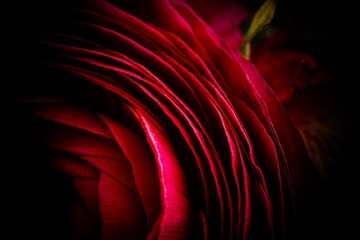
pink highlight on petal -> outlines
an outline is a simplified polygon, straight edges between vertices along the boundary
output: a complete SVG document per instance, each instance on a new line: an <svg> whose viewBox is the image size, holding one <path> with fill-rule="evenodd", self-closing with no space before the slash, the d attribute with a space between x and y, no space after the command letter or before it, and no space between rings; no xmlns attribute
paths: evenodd
<svg viewBox="0 0 360 240"><path fill-rule="evenodd" d="M90 226L86 220L87 208L95 216L97 191L103 239L114 239L118 237L149 239L187 239L191 230L192 217L197 214L198 226L204 238L212 238L213 232L221 237L247 239L260 228L268 238L281 237L283 227L292 226L294 211L293 201L303 184L302 180L307 173L313 174L311 166L307 165L306 150L299 134L272 91L254 66L231 51L241 42L241 34L237 28L244 19L243 9L231 5L232 1L212 1L213 5L200 0L198 13L211 14L201 19L185 2L174 0L156 0L152 1L112 1L114 5L104 1L93 1L84 4L84 9L68 9L70 30L60 29L66 33L55 34L40 44L49 50L49 58L45 65L64 70L74 81L78 80L103 94L98 99L70 99L75 102L97 104L97 111L102 111L101 107L111 107L116 117L95 114L67 104L37 107L34 114L54 130L42 144L55 151L71 155L64 163L54 159L53 167L73 177L92 177L85 180L74 179L73 183L85 205L73 204L74 220L84 220L86 227ZM200 176L195 184L201 188L196 196L189 196L188 188L194 179L187 179L181 164L193 160L194 171ZM179 136L189 153L183 153L169 136ZM126 121L131 119L139 129L134 132L116 120ZM190 201L197 198L205 204L191 210ZM102 101L111 95L115 101ZM98 189L92 180L99 178ZM201 8L202 4L211 8ZM140 132L142 139L135 134ZM177 131L174 135L169 129ZM275 217L274 211L281 217Z"/></svg>
<svg viewBox="0 0 360 240"><path fill-rule="evenodd" d="M149 229L153 226L160 212L160 188L158 178L158 173L155 160L151 154L150 149L145 144L142 139L127 129L108 117L104 116L100 116L107 125L114 136L114 137L132 166L134 176L137 188L146 212L147 218L147 222Z"/></svg>
<svg viewBox="0 0 360 240"><path fill-rule="evenodd" d="M197 237L198 235L199 237L197 239L209 240L209 233L208 229L207 222L206 218L202 212L199 212L196 217L197 226L198 226L196 231L202 232L200 233L195 233Z"/></svg>
<svg viewBox="0 0 360 240"><path fill-rule="evenodd" d="M161 192L162 212L158 222L151 231L157 231L156 239L187 239L189 232L191 218L190 215L191 208L189 202L185 177L173 151L171 144L167 138L164 131L160 129L158 124L143 112L136 109L131 109L140 122L147 137L149 143L152 149L157 163L159 175ZM150 234L151 236L155 237L154 235Z"/></svg>

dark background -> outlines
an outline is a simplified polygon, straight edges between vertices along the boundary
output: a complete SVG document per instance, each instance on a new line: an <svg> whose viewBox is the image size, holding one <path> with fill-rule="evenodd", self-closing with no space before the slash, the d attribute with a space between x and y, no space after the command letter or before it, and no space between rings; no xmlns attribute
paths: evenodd
<svg viewBox="0 0 360 240"><path fill-rule="evenodd" d="M359 74L359 42L357 38L359 27L359 8L355 6L355 1L315 0L277 0L275 15L270 25L287 29L288 33L293 36L293 42L288 47L294 50L299 50L310 54L318 64L324 66L331 75L331 90L336 103L328 107L341 110L345 132L345 143L342 149L345 155L343 160L348 167L341 172L339 176L325 187L325 191L320 193L313 207L301 221L303 229L301 238L306 239L359 239L359 207L360 201L358 196L360 192L358 163L359 159L359 122L358 112L360 108L358 104L359 92L358 82L360 81ZM258 0L244 0L245 4L254 13L263 2Z"/></svg>
<svg viewBox="0 0 360 240"><path fill-rule="evenodd" d="M288 28L297 38L292 47L312 54L317 60L324 61L334 72L334 78L336 90L342 97L338 105L345 110L347 135L345 150L346 154L345 159L351 167L340 179L328 187L328 191L322 194L314 205L313 214L308 212L307 219L302 219L305 230L302 234L303 239L359 239L359 230L358 199L357 195L360 188L358 184L359 169L357 168L359 157L359 150L358 140L359 132L357 112L360 109L358 105L359 59L358 44L356 38L359 28L356 1L314 0L278 0L275 16L272 22L273 26L292 26ZM13 1L2 6L2 37L5 42L2 47L3 58L2 97L5 97L3 119L6 123L2 125L6 144L2 146L4 149L3 162L11 162L10 166L6 163L2 166L5 189L5 203L3 207L4 217L10 226L7 230L12 236L35 235L28 231L35 227L37 217L47 217L47 213L42 213L42 216L37 216L36 207L41 207L43 203L37 201L42 193L37 191L36 187L32 189L32 184L41 184L41 178L35 176L35 182L27 182L27 177L34 177L28 169L20 170L16 163L11 161L18 156L26 157L26 149L17 149L15 145L11 143L17 141L7 127L12 118L8 117L12 113L7 104L7 97L12 94L6 87L14 76L26 77L26 70L19 64L26 60L26 56L22 55L25 33L32 27L31 22L37 18L36 13L42 5L37 5L31 1ZM263 1L259 0L245 0L240 2L245 4L251 11L255 12ZM50 197L58 197L55 192L50 189ZM28 192L17 192L24 188L28 188ZM51 231L48 226L44 225L44 231ZM24 209L28 215L24 216Z"/></svg>

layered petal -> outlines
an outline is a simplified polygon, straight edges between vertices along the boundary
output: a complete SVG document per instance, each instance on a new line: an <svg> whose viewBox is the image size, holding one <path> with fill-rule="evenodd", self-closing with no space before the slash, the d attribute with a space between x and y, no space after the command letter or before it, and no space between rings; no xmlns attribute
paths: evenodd
<svg viewBox="0 0 360 240"><path fill-rule="evenodd" d="M105 239L187 239L196 237L213 239L290 239L297 235L296 217L308 193L316 187L317 179L300 134L269 85L252 63L243 59L232 50L233 46L219 36L228 33L244 19L242 13L232 22L233 18L218 20L201 16L184 1L155 0L151 1L80 1L72 3L49 4L44 14L52 25L40 24L31 36L29 54L32 58L31 87L34 91L18 96L14 100L18 108L26 117L17 119L36 141L36 151L41 153L45 165L66 176L73 191L69 204L72 235L86 237L93 236ZM240 8L225 8L224 12L232 11L239 13ZM95 235L86 231L89 226L96 228ZM80 220L87 224L82 227L75 222Z"/></svg>

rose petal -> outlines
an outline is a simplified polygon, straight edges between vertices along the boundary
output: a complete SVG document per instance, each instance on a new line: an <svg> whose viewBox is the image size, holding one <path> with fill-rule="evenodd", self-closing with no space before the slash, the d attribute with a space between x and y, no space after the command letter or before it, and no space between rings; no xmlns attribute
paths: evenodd
<svg viewBox="0 0 360 240"><path fill-rule="evenodd" d="M147 226L145 213L139 195L135 192L125 187L117 181L105 173L101 173L98 186L99 200L99 207L101 218L102 239L118 239L119 237L127 239L145 239L147 232Z"/></svg>
<svg viewBox="0 0 360 240"><path fill-rule="evenodd" d="M185 178L174 153L163 130L148 116L138 110L134 109L132 110L139 120L144 130L150 145L154 153L158 168L160 181L162 205L163 209L158 222L154 226L152 230L157 232L156 236L150 232L150 238L155 237L158 239L186 239L189 233L190 222L190 207Z"/></svg>
<svg viewBox="0 0 360 240"><path fill-rule="evenodd" d="M138 192L142 200L145 210L147 216L147 220L149 228L153 225L159 214L160 210L160 190L158 178L158 173L154 159L150 152L150 149L146 152L147 147L141 140L141 139L129 130L117 123L113 120L105 116L102 116L103 121L107 124L114 137L132 166L133 171Z"/></svg>

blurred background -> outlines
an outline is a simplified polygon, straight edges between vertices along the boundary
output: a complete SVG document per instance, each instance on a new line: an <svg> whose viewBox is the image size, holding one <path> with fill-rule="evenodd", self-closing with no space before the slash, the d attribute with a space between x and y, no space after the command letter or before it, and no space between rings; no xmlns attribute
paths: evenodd
<svg viewBox="0 0 360 240"><path fill-rule="evenodd" d="M314 203L314 208L310 212L307 218L301 220L304 226L303 239L359 239L358 225L359 203L359 171L357 167L359 159L359 128L358 107L359 57L357 36L359 18L358 9L353 1L317 0L277 0L275 15L267 31L273 33L271 41L264 36L256 41L254 48L255 54L260 55L269 49L301 52L311 56L315 63L315 67L311 69L312 81L306 89L296 92L292 98L284 104L305 137L306 130L316 137L317 143L304 137L308 147L314 147L310 152L315 160L315 164L325 180L325 191L319 194L318 202ZM249 9L250 13L254 13L264 1L255 0L240 1Z"/></svg>

